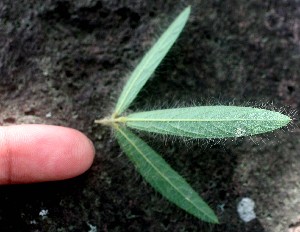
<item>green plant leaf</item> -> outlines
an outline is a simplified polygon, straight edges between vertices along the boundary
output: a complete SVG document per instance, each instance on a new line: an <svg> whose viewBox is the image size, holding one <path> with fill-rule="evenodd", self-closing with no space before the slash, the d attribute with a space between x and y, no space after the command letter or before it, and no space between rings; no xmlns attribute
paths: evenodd
<svg viewBox="0 0 300 232"><path fill-rule="evenodd" d="M135 113L131 114L126 117L119 118L129 127L149 132L195 138L216 138L237 137L253 135L272 131L288 124L291 120L289 117L278 112L249 107L225 106L202 106L198 107L193 107L159 110Z"/></svg>
<svg viewBox="0 0 300 232"><path fill-rule="evenodd" d="M135 165L142 176L159 192L170 201L191 214L205 221L213 223L218 223L218 220L213 211L209 207L191 187L184 179L165 162L163 158L159 155L150 147L146 143L124 127L115 125L116 131L116 136L121 147L125 152L129 158Z"/></svg>
<svg viewBox="0 0 300 232"><path fill-rule="evenodd" d="M159 39L143 58L131 75L124 88L117 102L114 114L115 116L119 115L126 110L155 70L167 53L178 37L182 30L185 25L190 13L190 7L187 7L174 21L169 27L162 35Z"/></svg>

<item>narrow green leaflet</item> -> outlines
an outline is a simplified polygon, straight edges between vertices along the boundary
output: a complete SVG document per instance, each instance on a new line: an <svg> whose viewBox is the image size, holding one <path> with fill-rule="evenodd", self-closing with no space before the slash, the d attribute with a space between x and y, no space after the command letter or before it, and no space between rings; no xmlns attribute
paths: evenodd
<svg viewBox="0 0 300 232"><path fill-rule="evenodd" d="M131 114L126 117L122 117L122 121L129 127L149 132L195 138L216 138L237 137L253 135L268 132L282 127L288 124L291 120L289 117L278 112L249 107L225 106L202 106L198 107L193 107L159 110L136 113Z"/></svg>
<svg viewBox="0 0 300 232"><path fill-rule="evenodd" d="M155 70L167 53L178 37L182 30L185 25L190 13L190 7L187 7L174 21L169 27L162 35L159 39L143 58L131 75L124 88L118 100L115 110L114 115L119 115L126 110Z"/></svg>
<svg viewBox="0 0 300 232"><path fill-rule="evenodd" d="M115 125L116 129L116 136L121 147L125 152L129 158L135 165L142 176L159 192L170 201L191 214L205 221L213 223L218 223L218 220L213 211L209 207L191 187L184 179L165 162L161 156L160 156L142 140L127 129L121 126Z"/></svg>

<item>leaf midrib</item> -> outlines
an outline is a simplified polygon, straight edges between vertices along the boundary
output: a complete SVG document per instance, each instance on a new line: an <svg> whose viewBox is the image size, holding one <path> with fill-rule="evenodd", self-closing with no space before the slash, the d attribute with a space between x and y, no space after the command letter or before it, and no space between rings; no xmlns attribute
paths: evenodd
<svg viewBox="0 0 300 232"><path fill-rule="evenodd" d="M284 122L288 120L280 119L240 119L242 118L234 119L202 119L194 118L190 119L186 118L179 118L173 119L175 118L170 119L166 118L157 119L145 118L132 118L124 117L122 121L123 122L136 122L134 121L141 122L224 122L247 121L273 121L280 121Z"/></svg>

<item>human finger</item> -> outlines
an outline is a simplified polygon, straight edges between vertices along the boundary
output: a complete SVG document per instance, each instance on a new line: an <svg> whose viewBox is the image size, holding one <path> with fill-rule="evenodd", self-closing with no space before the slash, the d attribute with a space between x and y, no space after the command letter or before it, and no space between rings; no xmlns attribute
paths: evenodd
<svg viewBox="0 0 300 232"><path fill-rule="evenodd" d="M91 165L93 161L95 152L94 147L90 140L82 133L74 129L64 127L47 125L18 125L14 126L8 126L0 127L0 184L27 183L60 180L70 178L81 174L87 170Z"/></svg>

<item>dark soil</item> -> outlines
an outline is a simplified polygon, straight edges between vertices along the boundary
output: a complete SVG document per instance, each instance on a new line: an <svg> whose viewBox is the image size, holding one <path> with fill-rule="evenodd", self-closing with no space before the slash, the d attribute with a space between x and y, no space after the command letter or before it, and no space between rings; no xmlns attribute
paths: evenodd
<svg viewBox="0 0 300 232"><path fill-rule="evenodd" d="M130 110L147 109L153 107L196 104L218 104L255 105L290 111L298 110L300 103L299 59L300 55L300 2L296 0L269 1L251 0L201 0L180 1L168 0L145 1L85 0L17 0L0 0L0 124L5 125L27 123L39 123L61 125L75 128L83 132L94 141L97 152L95 161L91 169L82 176L66 181L16 186L1 186L0 191L0 231L59 231L176 231L283 232L296 223L300 215L300 138L298 129L276 132L268 135L218 143L201 141L186 143L143 136L199 193L217 213L221 223L216 225L204 223L169 203L144 182L115 142L110 130L93 123L94 119L100 118L110 114L126 77L164 29L186 5L192 5L192 15L182 35ZM237 204L244 197L249 197L255 201L257 219L245 224L237 214ZM47 216L40 216L41 210L48 210Z"/></svg>

